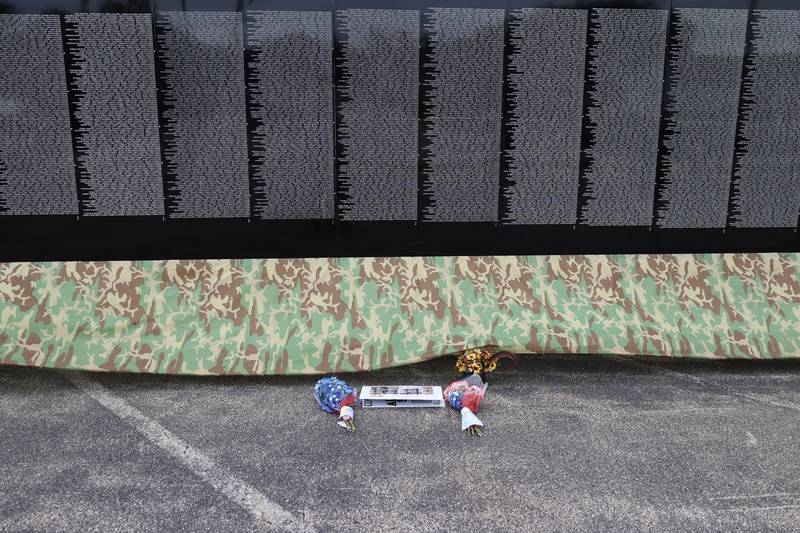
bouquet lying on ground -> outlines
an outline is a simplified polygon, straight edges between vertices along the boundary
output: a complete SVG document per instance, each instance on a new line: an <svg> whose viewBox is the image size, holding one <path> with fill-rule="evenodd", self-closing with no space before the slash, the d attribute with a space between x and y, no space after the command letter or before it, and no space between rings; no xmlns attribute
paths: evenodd
<svg viewBox="0 0 800 533"><path fill-rule="evenodd" d="M470 435L475 435L480 436L483 425L481 421L476 415L480 408L480 404L484 396L488 384L483 381L479 374L473 374L466 378L454 382L447 386L443 393L445 402L461 414L462 423L461 428L462 431L467 430Z"/></svg>
<svg viewBox="0 0 800 533"><path fill-rule="evenodd" d="M497 362L502 359L509 359L515 366L516 358L512 353L503 351L494 353L485 347L466 350L456 361L456 370L465 377L450 384L443 392L445 402L453 408L461 413L462 419L462 431L467 430L470 435L481 436L483 424L480 419L476 416L488 385L486 376L497 368Z"/></svg>
<svg viewBox="0 0 800 533"><path fill-rule="evenodd" d="M337 424L350 431L355 431L353 406L357 405L357 399L356 390L345 382L335 377L325 377L318 380L314 387L314 397L320 406L326 413L330 413L338 415L338 419Z"/></svg>
<svg viewBox="0 0 800 533"><path fill-rule="evenodd" d="M481 376L484 382L486 381L486 375L494 371L497 367L497 362L502 359L509 359L514 366L516 363L516 358L512 353L505 351L495 353L485 348L474 348L465 351L456 361L456 370L464 375L477 374Z"/></svg>

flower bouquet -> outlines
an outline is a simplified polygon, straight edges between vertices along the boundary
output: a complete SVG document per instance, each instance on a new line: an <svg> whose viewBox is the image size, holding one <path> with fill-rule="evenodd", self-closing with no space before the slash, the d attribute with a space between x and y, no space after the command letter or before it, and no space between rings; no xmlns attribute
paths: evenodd
<svg viewBox="0 0 800 533"><path fill-rule="evenodd" d="M477 374L481 377L483 382L486 382L486 375L496 370L498 361L502 359L507 359L511 361L514 366L516 363L516 358L512 353L505 351L495 353L484 348L474 348L465 351L457 360L455 367L457 371L463 375Z"/></svg>
<svg viewBox="0 0 800 533"><path fill-rule="evenodd" d="M445 402L453 408L461 413L462 419L462 431L467 430L470 435L482 436L483 422L476 416L488 385L486 376L497 368L498 361L502 359L509 359L515 366L516 358L512 353L503 351L494 353L488 347L474 348L465 351L456 361L456 370L462 374L463 378L450 384L443 393Z"/></svg>
<svg viewBox="0 0 800 533"><path fill-rule="evenodd" d="M465 378L454 382L447 386L443 393L444 401L457 411L461 413L462 420L461 431L467 430L469 435L474 435L481 436L483 424L476 414L479 410L481 401L483 398L488 384L483 381L479 374L473 374Z"/></svg>
<svg viewBox="0 0 800 533"><path fill-rule="evenodd" d="M345 382L335 377L325 377L318 380L314 387L314 397L318 404L326 413L337 414L338 418L337 424L349 431L355 431L353 406L357 405L357 399L356 390Z"/></svg>

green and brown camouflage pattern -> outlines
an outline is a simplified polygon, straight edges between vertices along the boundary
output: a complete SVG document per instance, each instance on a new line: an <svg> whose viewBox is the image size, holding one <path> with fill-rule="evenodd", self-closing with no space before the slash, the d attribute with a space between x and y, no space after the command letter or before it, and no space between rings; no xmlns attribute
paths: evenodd
<svg viewBox="0 0 800 533"><path fill-rule="evenodd" d="M199 374L308 374L364 370L407 364L477 346L492 345L515 352L562 352L709 358L800 358L800 254L710 254L704 255L487 256L293 259L12 263L0 264L0 362L5 364L110 371Z"/></svg>

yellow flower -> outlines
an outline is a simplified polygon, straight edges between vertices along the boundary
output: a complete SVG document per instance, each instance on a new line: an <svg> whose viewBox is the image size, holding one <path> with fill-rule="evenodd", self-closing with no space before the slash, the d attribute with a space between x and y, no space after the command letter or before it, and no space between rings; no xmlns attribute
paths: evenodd
<svg viewBox="0 0 800 533"><path fill-rule="evenodd" d="M456 362L456 369L462 373L468 372L477 373L488 373L494 371L497 367L496 361L492 361L493 354L489 350L475 349L471 349L463 352Z"/></svg>

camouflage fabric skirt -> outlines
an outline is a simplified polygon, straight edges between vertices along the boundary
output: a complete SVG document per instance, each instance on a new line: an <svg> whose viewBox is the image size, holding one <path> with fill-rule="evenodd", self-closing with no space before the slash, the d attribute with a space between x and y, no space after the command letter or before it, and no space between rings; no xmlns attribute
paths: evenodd
<svg viewBox="0 0 800 533"><path fill-rule="evenodd" d="M495 256L223 260L13 263L0 264L0 363L6 364L111 371L201 374L306 374L364 370L407 364L487 344L517 352L562 352L712 358L800 358L800 254L706 254L694 255Z"/></svg>

